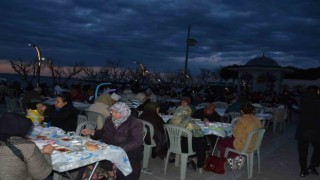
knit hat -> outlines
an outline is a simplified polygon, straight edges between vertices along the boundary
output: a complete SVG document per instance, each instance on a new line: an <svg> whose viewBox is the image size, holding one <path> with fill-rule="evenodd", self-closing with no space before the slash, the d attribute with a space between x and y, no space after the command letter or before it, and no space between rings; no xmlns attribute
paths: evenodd
<svg viewBox="0 0 320 180"><path fill-rule="evenodd" d="M111 99L117 101L121 98L121 96L115 93L112 93L111 95Z"/></svg>

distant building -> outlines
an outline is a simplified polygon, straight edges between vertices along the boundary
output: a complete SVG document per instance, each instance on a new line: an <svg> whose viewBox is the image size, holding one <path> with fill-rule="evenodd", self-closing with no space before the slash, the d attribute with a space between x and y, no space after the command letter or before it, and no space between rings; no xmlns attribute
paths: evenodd
<svg viewBox="0 0 320 180"><path fill-rule="evenodd" d="M261 57L257 57L250 60L243 66L231 69L238 71L238 92L252 92L257 91L266 92L274 92L278 93L281 92L281 87L283 80L283 76L284 72L289 72L293 70L281 67L276 61L263 55Z"/></svg>

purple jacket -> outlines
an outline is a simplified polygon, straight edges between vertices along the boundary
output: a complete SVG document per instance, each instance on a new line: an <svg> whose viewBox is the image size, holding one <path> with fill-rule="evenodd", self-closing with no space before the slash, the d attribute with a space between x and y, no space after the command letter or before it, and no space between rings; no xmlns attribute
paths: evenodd
<svg viewBox="0 0 320 180"><path fill-rule="evenodd" d="M131 116L116 129L113 122L112 123L111 117L108 117L105 122L103 129L95 131L94 138L102 139L102 143L103 142L107 144L118 146L124 149L128 156L131 163L133 162L140 161L142 160L143 152L143 123L138 119Z"/></svg>

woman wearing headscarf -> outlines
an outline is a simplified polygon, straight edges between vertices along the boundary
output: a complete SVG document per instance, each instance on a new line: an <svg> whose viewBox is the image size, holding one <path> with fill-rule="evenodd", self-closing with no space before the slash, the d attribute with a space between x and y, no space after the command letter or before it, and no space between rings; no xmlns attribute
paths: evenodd
<svg viewBox="0 0 320 180"><path fill-rule="evenodd" d="M26 137L33 127L33 124L30 119L27 118L22 115L13 113L4 113L0 118L0 160L1 158L0 175L1 179L12 180L21 179L25 180L38 179L44 179L51 173L52 169L51 158L51 154L54 150L52 146L48 145L44 146L41 151L32 141L27 140Z"/></svg>
<svg viewBox="0 0 320 180"><path fill-rule="evenodd" d="M144 106L144 110L140 116L138 117L152 124L154 128L154 136L153 138L157 146L153 149L153 153L152 154L154 158L157 154L162 160L164 158L166 154L167 144L164 129L164 123L163 119L158 115L160 108L159 104L153 102L149 102ZM149 145L151 142L150 138L149 131L144 140Z"/></svg>
<svg viewBox="0 0 320 180"><path fill-rule="evenodd" d="M112 102L111 98L109 94L100 94L95 101L95 103L89 106L88 111L91 111L96 112L102 114L105 118L110 116L110 113L109 108L111 107L112 103ZM101 119L100 115L97 120L97 128L98 130L103 128L103 124L105 119Z"/></svg>
<svg viewBox="0 0 320 180"><path fill-rule="evenodd" d="M70 95L71 94L63 92L62 94L56 95L55 100L54 106L49 106L44 110L45 122L51 122L53 126L58 127L64 130L65 131L75 131L77 126L77 124L78 110L73 106Z"/></svg>
<svg viewBox="0 0 320 180"><path fill-rule="evenodd" d="M143 126L142 121L129 115L131 114L130 108L126 104L122 102L118 102L111 106L110 109L112 116L108 117L105 122L103 129L99 130L94 130L84 129L80 132L85 135L92 135L96 139L101 139L104 143L121 147L127 154L133 171L128 176L124 176L121 171L116 171L117 179L126 179L135 180L139 179L140 175L141 167L141 163L143 155ZM112 163L106 160L101 163L103 168L105 168L107 171L112 171ZM114 175L110 172L109 177Z"/></svg>
<svg viewBox="0 0 320 180"><path fill-rule="evenodd" d="M192 146L193 150L196 154L197 161L196 166L199 168L203 168L204 163L206 155L206 151L207 147L206 139L204 138L204 134L200 127L192 120L191 115L192 111L190 107L186 106L179 106L175 111L171 120L170 119L170 124L177 125L187 129L191 131L192 135ZM187 152L188 143L186 137L182 137L181 142L181 147L183 152ZM195 167L195 158L194 161L190 161L191 165Z"/></svg>

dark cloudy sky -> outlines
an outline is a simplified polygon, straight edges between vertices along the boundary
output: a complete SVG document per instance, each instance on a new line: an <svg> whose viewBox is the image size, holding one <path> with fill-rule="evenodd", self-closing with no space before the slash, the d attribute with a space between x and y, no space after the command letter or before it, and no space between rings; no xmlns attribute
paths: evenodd
<svg viewBox="0 0 320 180"><path fill-rule="evenodd" d="M249 60L263 54L274 59L282 66L293 66L301 68L320 67L320 0L314 0L0 0L0 58L2 63L8 60L22 58L27 61L36 58L35 50L26 44L33 43L40 47L43 57L51 57L57 65L70 65L76 62L84 62L89 66L104 66L108 59L121 60L123 66L135 67L134 61L138 61L144 64L149 70L160 71L173 71L184 68L186 45L187 30L189 23L191 27L191 37L198 41L197 46L190 47L189 60L189 68L194 72L201 68L214 69L223 66L235 64L243 65Z"/></svg>

